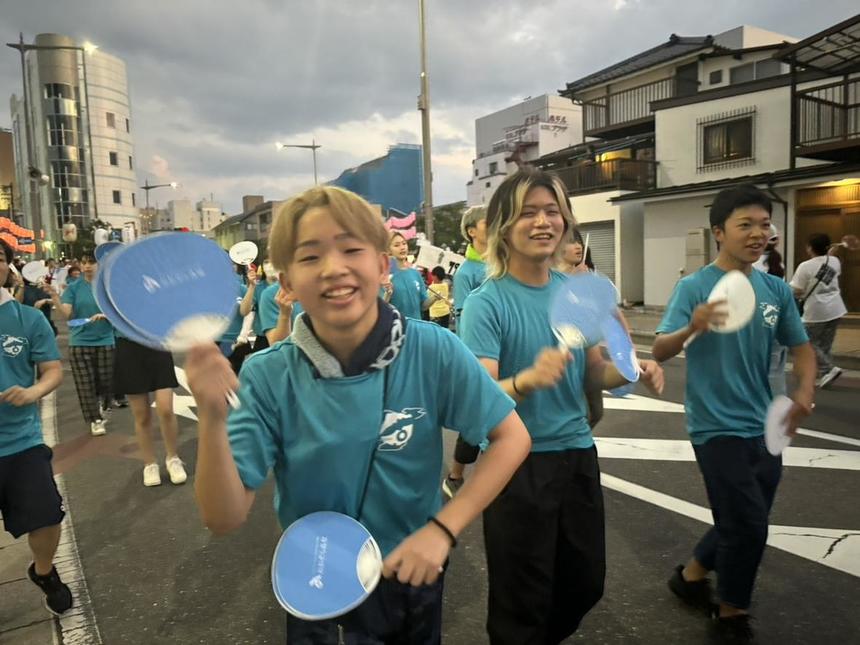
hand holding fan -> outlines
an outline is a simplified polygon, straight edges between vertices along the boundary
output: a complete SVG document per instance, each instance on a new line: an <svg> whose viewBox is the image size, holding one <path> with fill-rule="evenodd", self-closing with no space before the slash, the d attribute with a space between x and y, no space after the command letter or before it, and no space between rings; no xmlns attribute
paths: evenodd
<svg viewBox="0 0 860 645"><path fill-rule="evenodd" d="M230 259L237 264L246 266L250 266L256 258L258 253L258 247L254 242L248 241L243 241L235 244L230 248L229 253Z"/></svg>
<svg viewBox="0 0 860 645"><path fill-rule="evenodd" d="M734 270L726 273L715 285L709 295L707 302L711 303L725 301L726 318L721 326L711 326L711 331L724 334L735 332L744 327L750 322L755 311L756 297L751 283L748 277L739 271ZM685 342L683 346L685 350L699 335L699 332L694 332Z"/></svg>

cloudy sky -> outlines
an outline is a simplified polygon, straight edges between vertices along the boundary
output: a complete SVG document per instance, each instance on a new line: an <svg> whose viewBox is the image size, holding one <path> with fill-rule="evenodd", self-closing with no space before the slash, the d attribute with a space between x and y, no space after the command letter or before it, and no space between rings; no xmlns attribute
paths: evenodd
<svg viewBox="0 0 860 645"><path fill-rule="evenodd" d="M417 1L408 0L125 0L111 2L92 0L0 0L0 37L3 43L16 41L20 30L29 43L40 32L60 33L98 44L102 50L126 60L129 78L139 179L181 181L182 187L173 195L153 193L164 200L177 196L196 200L212 192L230 214L240 212L242 194L263 194L268 198L282 198L313 183L310 152L301 150L276 151L274 141L305 143L313 137L324 147L317 152L321 180L333 178L343 170L385 153L391 143L420 143L420 117L416 109L419 64ZM856 0L684 0L427 0L427 14L435 204L464 199L474 148L474 119L525 98L559 90L564 84L666 40L671 33L706 36L746 23L801 38L856 14ZM0 56L0 127L10 127L8 96L21 90L19 54L6 47Z"/></svg>

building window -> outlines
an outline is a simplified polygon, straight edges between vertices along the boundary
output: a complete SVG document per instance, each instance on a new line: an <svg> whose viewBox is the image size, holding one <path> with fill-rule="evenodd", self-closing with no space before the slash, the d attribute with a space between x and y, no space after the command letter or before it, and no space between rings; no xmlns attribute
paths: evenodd
<svg viewBox="0 0 860 645"><path fill-rule="evenodd" d="M113 202L115 204L121 204L121 192L118 190L114 190L113 192L112 190Z"/></svg>
<svg viewBox="0 0 860 645"><path fill-rule="evenodd" d="M498 171L498 162L490 162L489 167L489 174L496 174Z"/></svg>
<svg viewBox="0 0 860 645"><path fill-rule="evenodd" d="M125 122L126 132L129 133L130 133L130 120L127 118L126 117Z"/></svg>
<svg viewBox="0 0 860 645"><path fill-rule="evenodd" d="M762 60L755 63L755 75L756 79L761 79L780 75L782 72L782 65L780 61L773 59L765 59L767 60Z"/></svg>
<svg viewBox="0 0 860 645"><path fill-rule="evenodd" d="M118 154L115 152L109 152L109 161L110 165L114 166L118 166Z"/></svg>
<svg viewBox="0 0 860 645"><path fill-rule="evenodd" d="M717 70L710 72L709 79L709 84L714 85L722 83L723 79L723 70Z"/></svg>
<svg viewBox="0 0 860 645"><path fill-rule="evenodd" d="M738 84L754 80L755 76L755 67L754 63L748 63L730 69L730 84Z"/></svg>
<svg viewBox="0 0 860 645"><path fill-rule="evenodd" d="M115 130L116 126L116 123L115 114L107 111L106 116L106 121L107 127L114 128Z"/></svg>
<svg viewBox="0 0 860 645"><path fill-rule="evenodd" d="M485 187L487 188L490 188L492 184L489 181L485 183Z"/></svg>
<svg viewBox="0 0 860 645"><path fill-rule="evenodd" d="M753 107L719 114L697 120L697 151L699 172L755 163L755 114L757 110Z"/></svg>
<svg viewBox="0 0 860 645"><path fill-rule="evenodd" d="M474 174L476 177L479 176L479 170L476 168L475 167Z"/></svg>
<svg viewBox="0 0 860 645"><path fill-rule="evenodd" d="M133 159L131 155L129 155L128 158L128 164L129 170L133 170Z"/></svg>
<svg viewBox="0 0 860 645"><path fill-rule="evenodd" d="M132 206L135 207L136 205L136 195L133 191L131 194L131 196Z"/></svg>

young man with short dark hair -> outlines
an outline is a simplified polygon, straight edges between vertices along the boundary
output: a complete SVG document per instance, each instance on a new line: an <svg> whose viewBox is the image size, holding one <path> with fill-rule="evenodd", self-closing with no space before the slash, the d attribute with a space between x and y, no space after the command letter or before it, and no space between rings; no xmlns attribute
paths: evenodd
<svg viewBox="0 0 860 645"><path fill-rule="evenodd" d="M793 393L794 404L788 416L788 432L794 434L801 420L812 412L816 361L788 286L783 280L751 268L764 250L770 233L771 200L751 184L725 189L717 195L710 209L710 227L720 249L716 261L679 281L668 304L653 347L653 358L664 362L681 352L686 341L696 334L701 335L685 349L687 373L685 406L687 427L713 512L714 526L701 539L686 566L678 565L668 587L686 603L709 610L721 630L742 641L753 639L748 612L755 579L767 540L769 514L781 474L782 459L767 452L763 436L766 416L772 396L768 378L771 347L777 342L791 349L798 384ZM707 303L711 289L728 271L737 270L747 275L755 292L756 306L751 323L733 334L707 333L725 320L725 301ZM719 605L712 605L707 575L711 570L717 573Z"/></svg>

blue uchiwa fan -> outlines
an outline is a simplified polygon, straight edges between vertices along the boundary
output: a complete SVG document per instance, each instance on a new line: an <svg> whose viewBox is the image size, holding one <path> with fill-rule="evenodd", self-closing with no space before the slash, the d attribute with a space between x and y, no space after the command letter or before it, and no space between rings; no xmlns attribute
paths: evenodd
<svg viewBox="0 0 860 645"><path fill-rule="evenodd" d="M95 249L94 254L95 258L98 263L102 263L107 255L112 252L123 246L122 242L114 241L110 241L98 245Z"/></svg>
<svg viewBox="0 0 860 645"><path fill-rule="evenodd" d="M143 335L125 320L114 307L106 289L104 279L109 266L118 254L108 254L100 264L99 269L93 282L93 293L96 303L101 311L117 331L127 338L139 344L151 347L159 347L156 339Z"/></svg>
<svg viewBox="0 0 860 645"><path fill-rule="evenodd" d="M166 233L143 238L108 255L102 281L113 310L126 322L143 344L172 351L184 351L194 345L218 339L230 324L237 304L238 286L232 264L227 254L213 242L197 235L186 233Z"/></svg>
<svg viewBox="0 0 860 645"><path fill-rule="evenodd" d="M276 548L271 569L273 591L280 605L292 615L305 620L323 620L343 615L361 604L375 589L380 579L382 568L382 556L376 541L362 524L347 515L329 511L310 513L296 521L285 530Z"/></svg>
<svg viewBox="0 0 860 645"><path fill-rule="evenodd" d="M550 309L550 322L554 331L562 343L568 347L595 345L603 336L602 326L617 308L615 287L609 279L595 272L569 275L553 294Z"/></svg>
<svg viewBox="0 0 860 645"><path fill-rule="evenodd" d="M620 374L631 383L638 381L640 374L640 367L634 346L627 331L615 315L610 315L603 323L601 328L608 350L610 358Z"/></svg>

